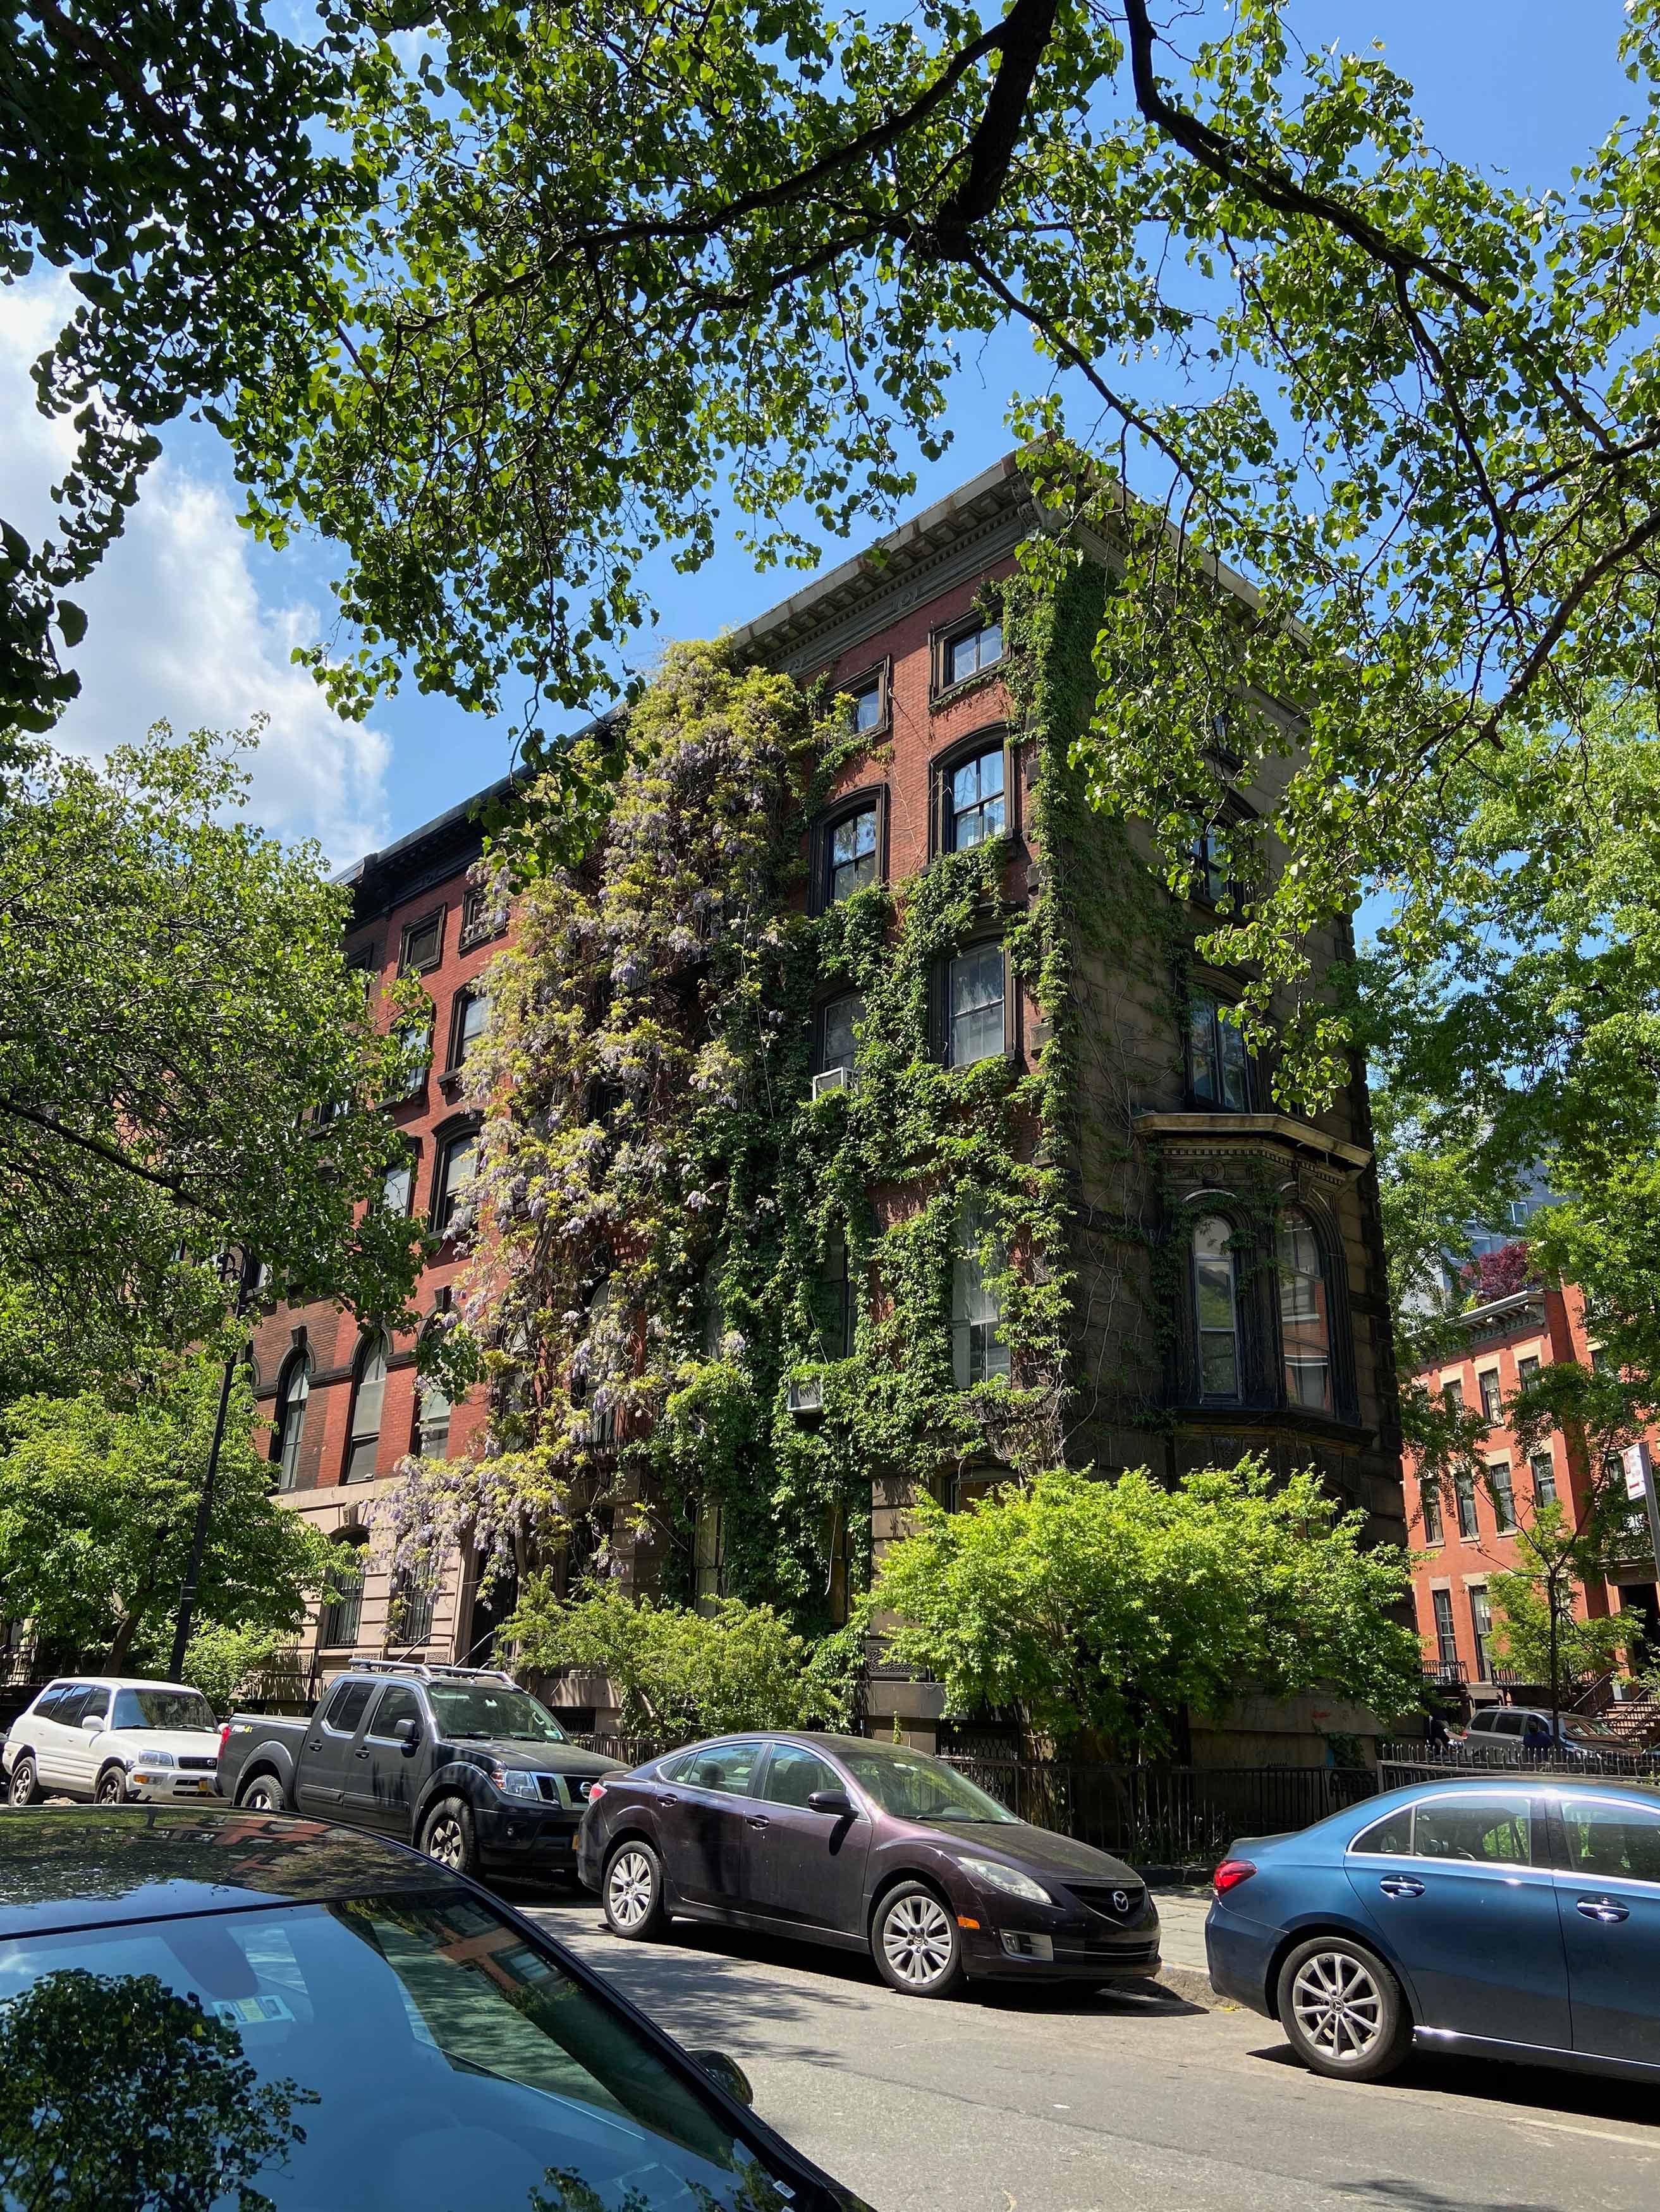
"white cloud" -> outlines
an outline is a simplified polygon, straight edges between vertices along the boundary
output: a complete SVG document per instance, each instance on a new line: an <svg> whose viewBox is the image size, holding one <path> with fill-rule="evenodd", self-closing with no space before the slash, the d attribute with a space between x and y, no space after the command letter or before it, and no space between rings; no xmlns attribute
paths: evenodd
<svg viewBox="0 0 1660 2212"><path fill-rule="evenodd" d="M379 732L335 717L308 674L289 664L290 649L318 635L319 612L304 602L262 600L248 557L250 545L225 486L166 457L149 473L125 530L94 576L71 593L88 615L88 635L72 657L82 689L54 734L59 744L93 755L139 738L154 720L167 720L179 731L245 727L257 713L270 718L252 767L252 811L274 834L317 837L337 866L386 841L388 742ZM28 368L65 318L74 296L61 278L0 289L0 511L35 543L51 529L50 490L74 446L69 424L38 414Z"/></svg>

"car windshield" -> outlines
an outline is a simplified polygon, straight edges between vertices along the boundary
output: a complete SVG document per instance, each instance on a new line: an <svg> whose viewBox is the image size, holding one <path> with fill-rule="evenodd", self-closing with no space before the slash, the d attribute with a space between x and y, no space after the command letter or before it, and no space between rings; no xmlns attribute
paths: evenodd
<svg viewBox="0 0 1660 2212"><path fill-rule="evenodd" d="M115 1694L110 1726L116 1730L143 1729L192 1731L217 1731L218 1724L210 1705L202 1694L185 1690L121 1688Z"/></svg>
<svg viewBox="0 0 1660 2212"><path fill-rule="evenodd" d="M1011 1823L1018 1817L945 1761L925 1754L873 1747L836 1753L859 1783L885 1811L905 1818L927 1822Z"/></svg>
<svg viewBox="0 0 1660 2212"><path fill-rule="evenodd" d="M621 2014L528 1942L483 1899L418 1894L273 1908L0 1942L0 2204L76 2203L208 2208L261 2203L283 2212L350 2205L355 2212L781 2212L784 2201L759 2155Z"/></svg>
<svg viewBox="0 0 1660 2212"><path fill-rule="evenodd" d="M1616 1749L1624 1747L1618 1738L1608 1732L1592 1728L1575 1717L1563 1715L1560 1724L1564 1736L1572 1741L1598 1749Z"/></svg>
<svg viewBox="0 0 1660 2212"><path fill-rule="evenodd" d="M541 1742L566 1741L562 1729L540 1704L527 1693L511 1687L478 1685L430 1685L428 1691L438 1729L447 1737L483 1740L518 1740Z"/></svg>

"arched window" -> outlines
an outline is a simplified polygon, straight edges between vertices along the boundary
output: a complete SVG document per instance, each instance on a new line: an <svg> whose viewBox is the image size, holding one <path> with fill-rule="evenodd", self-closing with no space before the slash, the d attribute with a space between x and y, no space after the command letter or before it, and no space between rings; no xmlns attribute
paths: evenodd
<svg viewBox="0 0 1660 2212"><path fill-rule="evenodd" d="M299 1456L303 1436L313 1365L308 1352L299 1351L293 1353L284 1365L278 1382L276 1428L271 1453L278 1468L277 1489L284 1492L296 1487Z"/></svg>
<svg viewBox="0 0 1660 2212"><path fill-rule="evenodd" d="M1276 1237L1285 1389L1287 1404L1323 1412L1333 1410L1332 1352L1329 1300L1321 1244L1312 1221L1302 1208L1292 1206L1282 1212Z"/></svg>
<svg viewBox="0 0 1660 2212"><path fill-rule="evenodd" d="M1193 1227L1191 1245L1200 1399L1214 1402L1237 1402L1241 1397L1239 1328L1237 1273L1231 1223L1220 1216L1201 1218Z"/></svg>
<svg viewBox="0 0 1660 2212"><path fill-rule="evenodd" d="M319 1650L355 1646L357 1639L368 1559L368 1531L355 1525L341 1531L335 1540L340 1556L331 1570L329 1595L319 1622Z"/></svg>
<svg viewBox="0 0 1660 2212"><path fill-rule="evenodd" d="M347 1482L373 1479L375 1472L390 1346L384 1330L367 1333L361 1341L356 1358L350 1431L344 1477Z"/></svg>

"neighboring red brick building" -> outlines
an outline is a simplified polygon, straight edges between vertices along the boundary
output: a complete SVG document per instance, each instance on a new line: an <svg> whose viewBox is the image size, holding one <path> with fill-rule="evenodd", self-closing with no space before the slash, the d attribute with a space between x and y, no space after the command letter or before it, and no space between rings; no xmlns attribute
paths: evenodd
<svg viewBox="0 0 1660 2212"><path fill-rule="evenodd" d="M1541 1504L1557 1501L1577 1528L1585 1518L1593 1472L1560 1431L1529 1459L1504 1422L1504 1406L1529 1374L1556 1362L1592 1364L1596 1350L1585 1328L1584 1300L1577 1287L1529 1286L1475 1306L1459 1317L1468 1342L1462 1357L1420 1370L1418 1379L1431 1389L1456 1391L1466 1407L1490 1412L1493 1420L1481 1452L1488 1480L1460 1481L1450 1497L1426 1490L1408 1455L1406 1492L1412 1542L1421 1553L1414 1571L1414 1599L1428 1676L1449 1687L1465 1689L1475 1702L1505 1697L1519 1686L1493 1656L1489 1577L1521 1564L1514 1531ZM1639 1638L1651 1636L1656 1615L1655 1563L1634 1524L1633 1553L1615 1575L1573 1593L1578 1618L1631 1613Z"/></svg>
<svg viewBox="0 0 1660 2212"><path fill-rule="evenodd" d="M1133 976L1114 947L1085 941L1080 923L1073 987L1091 1048L1081 1058L1091 1136L1067 1163L1079 1297L1067 1390L1067 1458L1105 1468L1152 1462L1173 1474L1259 1450L1282 1466L1314 1464L1385 1540L1403 1538L1394 1371L1370 1122L1362 1069L1325 1114L1306 1121L1279 1112L1219 1009L1240 987L1225 971L1171 969L1166 939ZM804 679L827 673L853 698L870 748L846 771L811 828L806 897L817 908L869 882L903 883L945 850L1006 838L1005 899L1016 915L1036 896L1048 861L1031 838L1028 789L1036 758L1012 721L998 620L976 605L985 585L1006 575L1037 519L1018 465L1008 459L849 562L735 633L736 645ZM482 1403L417 1405L414 1338L388 1343L325 1306L269 1316L255 1341L258 1387L276 1425L272 1449L284 1495L331 1535L365 1551L364 1593L307 1626L301 1660L316 1674L392 1641L447 1658L483 1651L509 1594L476 1604L471 1564L452 1559L435 1592L392 1592L367 1554L371 1510L406 1452L465 1452L484 1418ZM409 1176L392 1191L442 1234L453 1195L469 1171L472 1129L452 1074L465 1055L474 994L511 918L483 913L467 877L483 842L472 801L359 865L349 951L381 983L417 972L434 1000L434 1057L391 1109L410 1143ZM949 963L938 1044L949 1067L998 1053L1030 1069L1045 1049L1052 1012L1032 1002L990 930L976 930ZM976 1275L951 1320L974 1381L998 1371L997 1321ZM932 1685L873 1682L870 1710L927 1740L939 1709ZM815 1006L814 1082L853 1065L832 996ZM903 1525L911 1493L873 1468L873 1528L879 1546ZM719 1514L698 1522L695 1589L722 1587ZM443 1305L457 1273L453 1249L443 1243L421 1286L423 1315ZM1003 1471L989 1445L948 1489L958 1503ZM1274 1718L1257 1717L1258 1755L1280 1756ZM1350 949L1341 925L1314 950L1327 959ZM1193 932L1209 927L1209 883L1194 902ZM1115 1399L1102 1376L1128 1377Z"/></svg>

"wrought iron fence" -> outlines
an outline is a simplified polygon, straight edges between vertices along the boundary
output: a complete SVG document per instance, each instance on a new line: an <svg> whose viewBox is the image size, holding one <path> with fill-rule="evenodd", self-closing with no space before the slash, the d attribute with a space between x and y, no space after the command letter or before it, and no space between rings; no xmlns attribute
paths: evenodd
<svg viewBox="0 0 1660 2212"><path fill-rule="evenodd" d="M1286 1766L1225 1769L1010 1760L954 1754L949 1762L1021 1817L1145 1865L1197 1866L1213 1863L1236 1838L1298 1829L1375 1793L1378 1783L1370 1769Z"/></svg>
<svg viewBox="0 0 1660 2212"><path fill-rule="evenodd" d="M1660 1784L1660 1750L1638 1753L1590 1753L1567 1760L1527 1754L1521 1741L1496 1740L1473 1751L1460 1743L1438 1748L1421 1742L1379 1744L1378 1790L1387 1790L1421 1782L1462 1777L1487 1778L1495 1774L1518 1773L1532 1778L1627 1778Z"/></svg>

